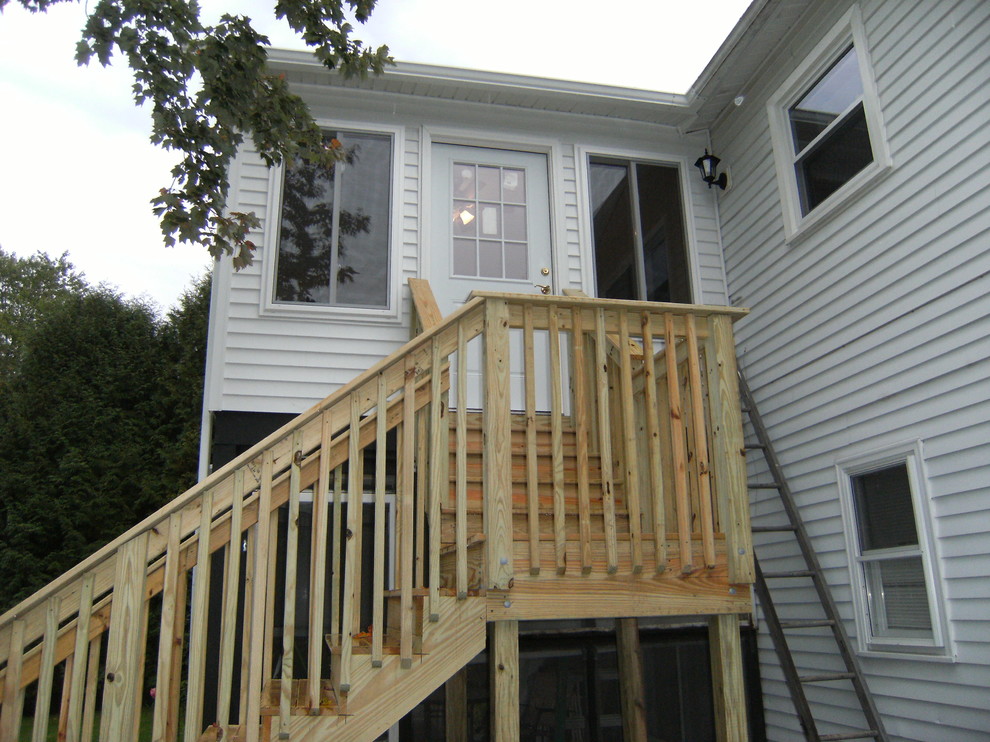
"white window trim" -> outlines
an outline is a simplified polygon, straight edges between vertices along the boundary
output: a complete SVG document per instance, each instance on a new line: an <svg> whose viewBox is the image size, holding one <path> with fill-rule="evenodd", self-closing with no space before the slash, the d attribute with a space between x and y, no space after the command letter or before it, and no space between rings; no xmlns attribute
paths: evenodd
<svg viewBox="0 0 990 742"><path fill-rule="evenodd" d="M360 324L400 324L401 318L402 210L401 206L403 173L405 158L404 126L384 126L378 123L317 119L317 124L324 130L340 130L391 136L392 143L391 211L390 215L389 246L390 261L388 307L344 307L299 303L276 302L274 298L276 262L280 232L284 163L270 168L268 188L270 196L264 228L265 232L261 276L262 286L260 311L262 315L288 317L321 321L340 320Z"/></svg>
<svg viewBox="0 0 990 742"><path fill-rule="evenodd" d="M770 99L767 104L778 186L782 205L785 234L788 243L797 240L833 218L854 202L855 198L874 184L891 169L892 164L879 104L879 99L860 8L854 5L837 23ZM863 91L863 104L874 161L807 214L802 215L794 164L795 153L790 130L788 111L839 58L850 45L856 48Z"/></svg>
<svg viewBox="0 0 990 742"><path fill-rule="evenodd" d="M848 556L859 651L864 656L951 659L953 653L949 636L932 524L922 442L916 439L839 460L836 464L836 469ZM921 556L932 625L932 639L873 636L869 614L868 587L864 564L872 560L860 553L858 524L851 477L897 465L905 464L910 485L919 547L910 551Z"/></svg>

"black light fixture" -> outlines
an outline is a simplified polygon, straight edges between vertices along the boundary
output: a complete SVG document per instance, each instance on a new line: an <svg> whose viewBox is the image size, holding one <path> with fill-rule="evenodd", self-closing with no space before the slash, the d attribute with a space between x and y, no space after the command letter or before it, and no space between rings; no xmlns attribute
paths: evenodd
<svg viewBox="0 0 990 742"><path fill-rule="evenodd" d="M723 173L717 176L717 167L721 159L709 153L705 148L705 154L696 161L695 165L701 172L703 181L707 183L710 189L714 184L724 191L728 183L727 173Z"/></svg>

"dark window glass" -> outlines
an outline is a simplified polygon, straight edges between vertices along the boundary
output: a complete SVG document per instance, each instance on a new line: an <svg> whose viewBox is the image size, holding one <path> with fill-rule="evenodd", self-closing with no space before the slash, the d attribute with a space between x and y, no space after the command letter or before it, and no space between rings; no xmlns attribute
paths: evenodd
<svg viewBox="0 0 990 742"><path fill-rule="evenodd" d="M299 161L285 169L276 277L275 300L281 302L297 302L339 306L385 307L388 303L392 140L390 136L345 132L327 135L347 152L346 160L329 169Z"/></svg>
<svg viewBox="0 0 990 742"><path fill-rule="evenodd" d="M825 138L809 149L809 153L801 157L795 166L803 215L807 214L873 161L873 156L863 107L861 103L847 118L828 133Z"/></svg>
<svg viewBox="0 0 990 742"><path fill-rule="evenodd" d="M592 159L590 165L590 185L597 287L597 295L602 298L684 302L691 302L679 180L677 168L649 164L597 159Z"/></svg>
<svg viewBox="0 0 990 742"><path fill-rule="evenodd" d="M918 541L908 473L904 463L892 467L853 476L852 480L862 552L880 549L917 545Z"/></svg>

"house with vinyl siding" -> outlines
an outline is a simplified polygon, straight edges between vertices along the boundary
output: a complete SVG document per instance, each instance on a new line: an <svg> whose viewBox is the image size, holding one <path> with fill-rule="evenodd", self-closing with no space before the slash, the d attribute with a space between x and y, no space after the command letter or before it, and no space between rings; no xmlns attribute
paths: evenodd
<svg viewBox="0 0 990 742"><path fill-rule="evenodd" d="M215 297L207 405L218 434L228 413L295 413L402 343L410 333L408 277L429 279L445 314L465 299L472 286L444 287L447 267L437 256L456 239L437 230L451 206L439 204L438 184L451 160L444 150L461 147L534 153L548 173L546 213L550 250L545 278L526 274L527 282L615 298L651 298L649 240L634 234L634 276L616 279L622 258L609 254L605 191L619 178L635 197L621 207L640 220L661 186L637 181L653 167L665 169L682 224L680 268L682 293L659 299L747 307L751 313L735 325L737 350L892 740L984 739L990 732L988 617L990 613L990 490L990 275L990 8L979 2L771 2L754 2L690 92L682 96L411 65L359 84L334 81L299 54L273 56L331 131L373 131L390 139L392 150L389 292L375 309L281 302L275 294L282 172L269 171L246 151L234 179L235 206L266 215L258 262L242 273L220 272ZM767 739L801 738L771 644L761 632L757 641ZM791 640L796 662L806 671L827 670L835 663L830 642L810 636ZM851 691L821 687L810 698L817 715L845 728ZM765 568L786 568L796 558L787 538L756 535L756 548ZM701 181L693 163L706 149L718 155L731 184L724 192ZM781 610L800 616L815 600L806 586L777 590ZM754 526L780 516L774 492L755 492L750 502Z"/></svg>
<svg viewBox="0 0 990 742"><path fill-rule="evenodd" d="M100 675L104 739L126 739L134 727L140 663L157 666L156 740L216 722L236 739L450 740L861 739L976 742L990 737L990 5L979 0L755 0L688 93L673 94L412 64L366 80L341 80L301 52L271 52L270 63L306 101L344 160L328 171L293 163L270 169L245 145L231 172L230 208L260 216L255 263L238 272L222 259L214 274L204 407L201 484L0 619L0 742L19 720L18 692L52 693L53 670L65 661L62 706L71 739L83 707L93 712ZM772 477L785 480L880 721L869 731L830 632L811 629L822 613ZM802 729L767 610L754 596L754 551L782 620L807 627L787 632L788 653L801 682L816 729ZM136 627L160 604L157 650ZM710 152L727 178L703 180L698 166ZM753 441L763 431L780 466L776 474ZM737 368L753 393L751 410L738 404Z"/></svg>

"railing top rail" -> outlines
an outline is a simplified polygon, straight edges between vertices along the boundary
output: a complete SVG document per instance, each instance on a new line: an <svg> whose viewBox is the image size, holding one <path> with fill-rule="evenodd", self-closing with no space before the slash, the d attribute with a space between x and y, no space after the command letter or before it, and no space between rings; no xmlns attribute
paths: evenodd
<svg viewBox="0 0 990 742"><path fill-rule="evenodd" d="M470 315L484 304L484 297L471 299L436 325L407 342L400 348L295 418L131 528L35 593L0 615L0 632L9 626L13 620L39 607L50 597L56 594L111 557L125 543L165 521L173 513L181 510L209 490L220 485L237 470L262 455L266 449L277 444L298 429L310 423L328 409L409 354L417 351L432 341L433 337ZM24 637L28 642L37 637Z"/></svg>
<svg viewBox="0 0 990 742"><path fill-rule="evenodd" d="M503 299L512 303L545 306L554 305L558 307L599 307L603 306L629 310L701 316L724 315L735 321L744 317L749 313L749 309L715 305L705 305L623 300L567 295L553 295L506 293L487 291L472 291L470 298Z"/></svg>

